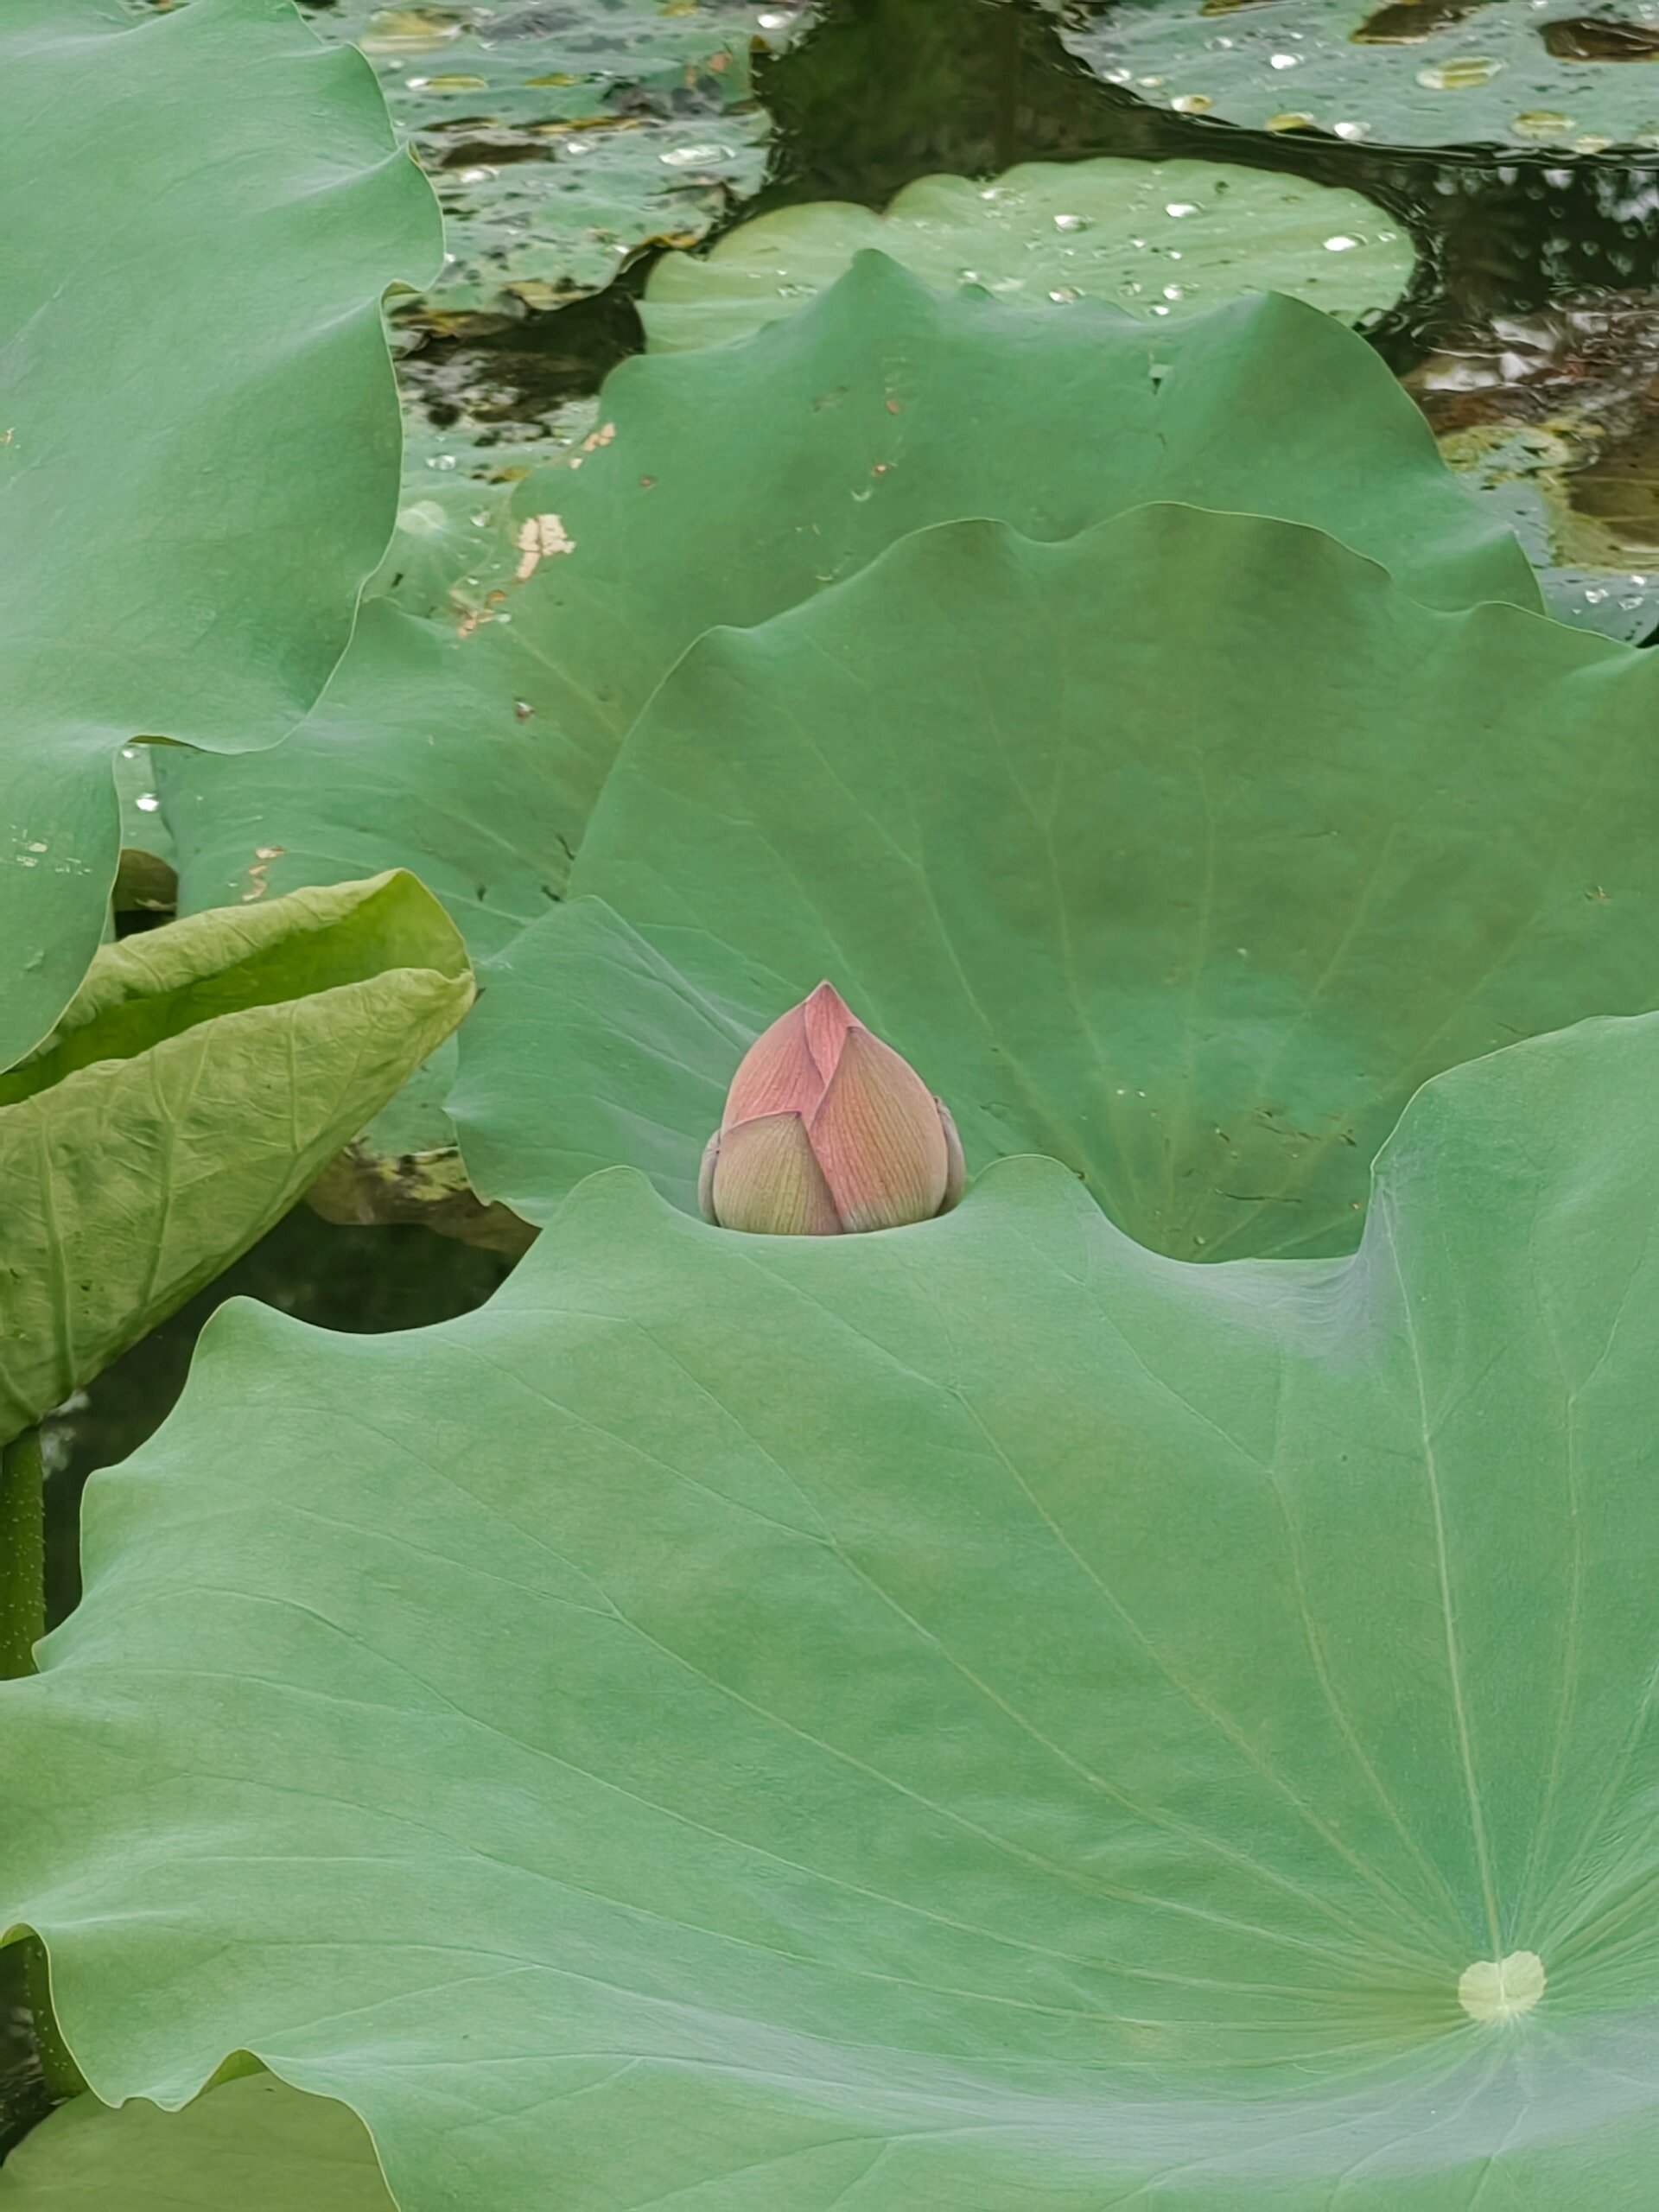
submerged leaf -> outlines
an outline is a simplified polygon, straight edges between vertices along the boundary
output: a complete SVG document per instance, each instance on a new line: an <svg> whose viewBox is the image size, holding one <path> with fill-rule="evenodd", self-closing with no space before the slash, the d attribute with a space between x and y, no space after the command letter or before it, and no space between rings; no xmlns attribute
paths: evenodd
<svg viewBox="0 0 1659 2212"><path fill-rule="evenodd" d="M437 901L408 874L199 915L103 948L58 1027L36 1054L0 1079L0 1440L18 1434L179 1306L267 1230L462 1016L473 994L463 945Z"/></svg>
<svg viewBox="0 0 1659 2212"><path fill-rule="evenodd" d="M388 283L423 276L439 251L435 209L414 166L395 152L383 102L360 56L323 51L286 0L199 0L175 13L137 22L119 0L8 0L0 13L0 64L13 119L0 140L0 197L9 251L0 337L9 388L0 420L0 938L6 957L0 1065L33 1046L63 1008L99 943L120 844L111 756L144 733L231 750L271 743L310 709L348 640L359 587L380 556L395 510L401 434L379 305Z"/></svg>
<svg viewBox="0 0 1659 2212"><path fill-rule="evenodd" d="M1199 2212L1461 2212L1475 2197L1549 2208L1639 2203L1659 2149L1654 2015L1655 1520L1659 1512L1659 1019L1588 1025L1454 1071L1418 1096L1380 1160L1363 1246L1351 1262L1185 1267L1128 1243L1053 1162L1001 1163L944 1220L876 1236L755 1241L678 1216L626 1173L590 1180L488 1307L410 1337L336 1337L246 1304L210 1323L181 1408L153 1442L87 1492L86 1602L43 1648L44 1673L0 1692L0 1894L48 1942L65 2032L100 2094L183 2097L239 2048L365 2113L404 2212L614 2212L671 2201L713 2212L1084 2212L1138 2195Z"/></svg>

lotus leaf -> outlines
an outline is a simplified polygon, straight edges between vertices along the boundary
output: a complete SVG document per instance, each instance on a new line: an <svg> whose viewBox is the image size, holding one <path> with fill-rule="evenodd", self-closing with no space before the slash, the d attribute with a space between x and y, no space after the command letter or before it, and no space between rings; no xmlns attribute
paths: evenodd
<svg viewBox="0 0 1659 2212"><path fill-rule="evenodd" d="M732 201L758 190L766 165L771 121L754 99L751 50L781 47L805 11L798 0L768 8L743 0L584 0L550 8L546 0L504 0L491 8L380 4L378 0L346 0L315 16L318 33L357 42L375 64L394 118L431 174L446 215L449 263L419 310L428 319L546 306L607 284L627 258L652 242L688 243L703 236Z"/></svg>
<svg viewBox="0 0 1659 2212"><path fill-rule="evenodd" d="M10 249L0 340L12 389L0 428L0 688L5 691L6 839L0 853L0 931L7 962L0 1065L36 1044L69 999L99 942L119 845L111 755L138 733L230 749L270 743L308 710L346 643L359 587L381 556L395 508L401 435L379 299L394 278L424 276L439 251L435 208L413 164L397 152L373 76L359 55L322 50L285 0L200 0L175 14L137 22L118 0L8 0L0 25L0 60L16 123L0 139L0 189Z"/></svg>
<svg viewBox="0 0 1659 2212"><path fill-rule="evenodd" d="M707 257L671 253L655 264L641 312L652 347L667 351L727 341L790 314L841 275L861 250L880 250L941 289L976 283L1011 305L1049 308L1092 297L1141 316L1185 317L1245 291L1275 290L1303 299L1344 321L1358 321L1394 303L1412 276L1414 247L1402 227L1363 195L1274 173L1203 162L1102 159L1070 163L1027 163L982 186L956 176L930 176L906 188L882 216L846 201L794 206L758 218L724 235Z"/></svg>
<svg viewBox="0 0 1659 2212"><path fill-rule="evenodd" d="M1659 1502L1659 1019L1588 1024L1454 1070L1417 1096L1378 1163L1363 1243L1351 1260L1194 1268L1128 1241L1057 1162L1002 1161L941 1222L843 1240L742 1237L678 1215L626 1171L590 1179L488 1307L409 1337L339 1338L240 1303L210 1323L182 1406L149 1446L87 1493L84 1607L42 1647L43 1674L0 1691L1 1891L49 1945L64 2030L99 2094L182 2100L237 2049L365 2117L402 2212L635 2212L665 2201L711 2212L1085 2212L1137 2198L1212 2212L1441 2212L1640 2202L1659 2144L1655 2044L1653 1522Z"/></svg>
<svg viewBox="0 0 1659 2212"><path fill-rule="evenodd" d="M912 535L843 585L753 631L714 632L688 652L633 728L588 829L563 906L489 964L451 1105L476 1188L540 1222L592 1166L626 1160L690 1207L697 1162L740 1053L760 1028L827 976L953 1109L973 1168L1001 1154L1040 1150L1065 1162L1129 1234L1181 1258L1342 1252L1357 1239L1368 1161L1415 1087L1443 1067L1588 1014L1646 1011L1659 995L1658 662L1510 606L1428 611L1373 564L1303 525L1169 505L1141 508L1060 543L1037 544L995 523L963 522Z"/></svg>
<svg viewBox="0 0 1659 2212"><path fill-rule="evenodd" d="M442 907L410 876L399 874L197 916L102 948L57 1029L35 1055L0 1077L0 1173L7 1199L0 1221L0 1440L18 1434L185 1300L264 1232L461 1018L473 994L464 950Z"/></svg>
<svg viewBox="0 0 1659 2212"><path fill-rule="evenodd" d="M464 537L448 575L414 548L385 571L346 660L311 724L276 753L228 760L168 753L154 762L166 817L178 840L187 909L244 896L261 844L281 849L258 878L274 889L392 861L417 865L483 941L524 925L563 884L586 817L632 719L683 650L711 625L762 621L857 569L907 531L963 514L997 512L1033 537L1064 537L1118 510L1159 496L1281 513L1325 527L1389 565L1407 588L1433 605L1499 597L1536 607L1537 586L1513 538L1455 486L1420 417L1366 345L1283 297L1242 300L1160 331L1094 303L1041 322L983 298L941 296L881 255L868 253L813 306L747 344L693 358L631 359L606 385L601 423L573 452L518 487L512 551ZM429 526L447 543L454 535L448 505L434 501Z"/></svg>
<svg viewBox="0 0 1659 2212"><path fill-rule="evenodd" d="M1318 314L1281 297L1242 300L1159 330L1090 302L1044 319L976 296L943 297L881 256L868 254L817 302L743 346L628 362L607 384L602 422L569 458L521 486L505 572L486 531L466 540L467 571L450 593L423 552L394 564L314 720L276 753L223 761L170 751L155 762L167 818L177 840L184 910L401 863L416 868L451 908L477 955L493 951L561 897L588 815L630 722L674 659L712 623L758 623L856 569L906 531L960 514L1000 513L1033 536L1063 537L1121 508L1158 495L1283 513L1325 526L1391 566L1407 588L1437 605L1498 597L1536 606L1536 586L1515 541L1453 485L1418 416L1366 345ZM442 1147L448 1133L435 1109L397 1151ZM449 543L448 505L433 502L435 535Z"/></svg>
<svg viewBox="0 0 1659 2212"><path fill-rule="evenodd" d="M1315 130L1398 147L1546 147L1586 153L1659 145L1659 69L1633 66L1659 59L1659 17L1647 0L1116 0L1069 8L1066 42L1103 76L1162 105L1259 130Z"/></svg>
<svg viewBox="0 0 1659 2212"><path fill-rule="evenodd" d="M1160 331L1092 303L1042 322L982 298L940 296L881 255L868 254L813 307L747 345L692 358L631 359L606 385L602 422L575 451L518 486L505 562L487 531L454 558L457 576L412 553L385 572L346 660L311 723L276 753L226 760L168 752L153 764L180 855L186 910L389 864L417 866L487 951L561 892L588 814L633 716L684 648L711 625L758 623L851 573L910 530L965 514L999 513L1033 537L1064 537L1118 510L1159 496L1287 514L1328 529L1390 566L1408 588L1434 605L1498 597L1536 607L1536 583L1512 537L1454 485L1419 416L1367 346L1283 297L1243 300ZM448 506L436 504L430 521L448 542Z"/></svg>
<svg viewBox="0 0 1659 2212"><path fill-rule="evenodd" d="M80 2096L59 2108L10 2154L0 2173L0 2207L6 2212L395 2212L368 2138L355 2117L336 2102L303 2096L267 2074L228 2082L176 2114L137 2101L113 2110Z"/></svg>

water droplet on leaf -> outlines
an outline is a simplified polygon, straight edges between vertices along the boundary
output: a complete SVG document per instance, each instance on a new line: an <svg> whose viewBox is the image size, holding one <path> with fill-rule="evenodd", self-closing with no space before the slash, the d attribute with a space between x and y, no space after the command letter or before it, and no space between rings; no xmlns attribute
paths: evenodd
<svg viewBox="0 0 1659 2212"><path fill-rule="evenodd" d="M1473 88L1493 79L1505 66L1502 60L1489 57L1465 56L1427 67L1417 73L1416 82L1425 89L1454 91Z"/></svg>
<svg viewBox="0 0 1659 2212"><path fill-rule="evenodd" d="M465 25L462 18L445 9L411 7L382 9L371 16L359 43L366 54L389 54L433 52L459 37Z"/></svg>

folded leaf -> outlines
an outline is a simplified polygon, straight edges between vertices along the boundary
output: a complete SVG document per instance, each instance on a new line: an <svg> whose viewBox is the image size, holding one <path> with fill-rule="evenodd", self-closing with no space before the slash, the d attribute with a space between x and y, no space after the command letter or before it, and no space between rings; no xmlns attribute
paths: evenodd
<svg viewBox="0 0 1659 2212"><path fill-rule="evenodd" d="M0 852L0 940L7 948L0 1065L34 1046L69 998L99 942L120 844L111 756L139 734L232 750L272 743L311 708L349 638L359 587L379 558L395 512L402 437L379 306L388 283L425 275L441 245L431 193L393 142L382 99L361 56L322 49L287 0L207 0L141 20L120 0L8 0L0 16L0 62L12 118L0 142L0 201L9 246L0 338L9 389L0 424L0 758L7 811Z"/></svg>
<svg viewBox="0 0 1659 2212"><path fill-rule="evenodd" d="M113 2111L93 2097L77 2097L59 2108L13 2150L0 2172L2 2212L395 2212L369 2139L355 2115L324 2097L303 2097L272 2075L256 2075L215 2089L178 2113L161 2113L150 2104L126 2104Z"/></svg>
<svg viewBox="0 0 1659 2212"><path fill-rule="evenodd" d="M394 2212L369 2139L353 2115L339 2104L303 2095L267 2074L226 2083L176 2113L137 2101L111 2110L88 2095L63 2105L13 2150L0 2171L0 2212Z"/></svg>
<svg viewBox="0 0 1659 2212"><path fill-rule="evenodd" d="M403 2212L1050 2212L1147 2199L1199 2212L1463 2212L1474 2200L1541 2207L1640 2204L1659 2148L1653 1558L1659 1531L1659 1018L1587 1025L1456 1070L1418 1095L1381 1159L1363 1248L1351 1261L1185 1266L1129 1243L1054 1162L1003 1162L940 1221L858 1237L753 1239L679 1216L627 1173L591 1179L487 1307L409 1337L340 1338L245 1304L210 1323L181 1408L142 1452L87 1491L84 1606L43 1648L41 1676L0 1689L0 1896L48 1940L64 2031L100 2095L183 2099L238 2049L365 2115Z"/></svg>
<svg viewBox="0 0 1659 2212"><path fill-rule="evenodd" d="M463 946L441 906L411 876L396 875L204 914L104 947L57 1029L34 1057L0 1077L0 1439L17 1434L184 1301L265 1231L463 1015L473 993Z"/></svg>

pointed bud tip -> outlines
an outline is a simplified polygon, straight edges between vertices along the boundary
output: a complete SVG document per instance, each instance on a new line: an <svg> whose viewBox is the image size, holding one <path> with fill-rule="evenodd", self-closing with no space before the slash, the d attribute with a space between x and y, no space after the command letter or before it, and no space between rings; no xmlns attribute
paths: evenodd
<svg viewBox="0 0 1659 2212"><path fill-rule="evenodd" d="M801 1010L832 1014L853 1024L858 1022L847 1002L834 985L828 979L821 981L801 1003Z"/></svg>

